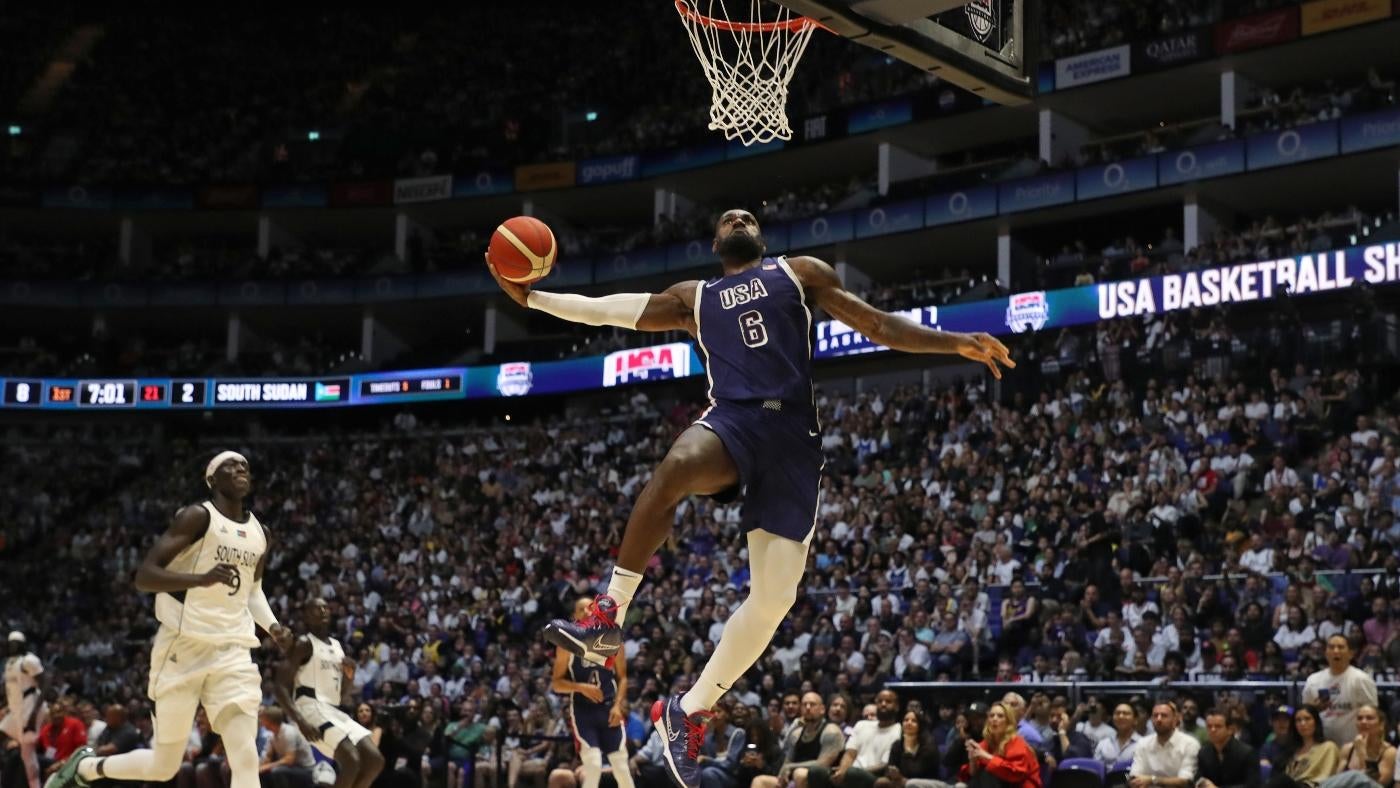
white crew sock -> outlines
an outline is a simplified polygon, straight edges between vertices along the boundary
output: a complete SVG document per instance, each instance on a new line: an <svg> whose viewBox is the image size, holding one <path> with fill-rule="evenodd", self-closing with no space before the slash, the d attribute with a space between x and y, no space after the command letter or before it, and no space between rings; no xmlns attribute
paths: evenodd
<svg viewBox="0 0 1400 788"><path fill-rule="evenodd" d="M628 608L643 578L641 574L616 566L613 571L606 594L611 597L617 605L616 624L623 626Z"/></svg>

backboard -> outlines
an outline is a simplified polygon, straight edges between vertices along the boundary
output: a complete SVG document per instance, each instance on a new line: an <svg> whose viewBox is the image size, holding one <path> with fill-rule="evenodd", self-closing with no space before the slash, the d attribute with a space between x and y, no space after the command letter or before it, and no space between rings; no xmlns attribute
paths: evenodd
<svg viewBox="0 0 1400 788"><path fill-rule="evenodd" d="M796 13L812 18L835 33L909 63L987 99L1002 104L1019 104L1028 101L1032 94L1026 55L1028 23L1023 10L1026 0L774 0Z"/></svg>

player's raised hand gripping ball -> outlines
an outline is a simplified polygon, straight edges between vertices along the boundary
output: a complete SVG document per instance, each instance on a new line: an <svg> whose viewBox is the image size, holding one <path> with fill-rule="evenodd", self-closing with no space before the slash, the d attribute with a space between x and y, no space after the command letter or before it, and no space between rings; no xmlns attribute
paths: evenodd
<svg viewBox="0 0 1400 788"><path fill-rule="evenodd" d="M487 259L501 277L508 281L522 284L534 282L547 276L552 269L557 253L557 245L552 231L542 222L530 216L518 216L507 220L498 227L491 238L487 253Z"/></svg>

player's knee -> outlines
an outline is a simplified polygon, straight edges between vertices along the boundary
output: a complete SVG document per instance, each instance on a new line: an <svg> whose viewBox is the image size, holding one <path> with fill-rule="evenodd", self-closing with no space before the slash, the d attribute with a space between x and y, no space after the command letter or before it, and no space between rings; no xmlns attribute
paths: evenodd
<svg viewBox="0 0 1400 788"><path fill-rule="evenodd" d="M336 765L342 769L358 772L361 765L361 760L357 748L347 740L337 747L335 753Z"/></svg>
<svg viewBox="0 0 1400 788"><path fill-rule="evenodd" d="M603 761L603 754L600 748L594 747L586 747L581 751L580 756L584 765L595 766L601 768Z"/></svg>
<svg viewBox="0 0 1400 788"><path fill-rule="evenodd" d="M697 450L676 446L667 454L654 472L653 482L668 490L681 490L694 480L703 463L702 453Z"/></svg>
<svg viewBox="0 0 1400 788"><path fill-rule="evenodd" d="M781 623L790 610L796 599L796 589L779 588L759 594L751 594L743 604L747 606L752 605L756 612L764 621Z"/></svg>

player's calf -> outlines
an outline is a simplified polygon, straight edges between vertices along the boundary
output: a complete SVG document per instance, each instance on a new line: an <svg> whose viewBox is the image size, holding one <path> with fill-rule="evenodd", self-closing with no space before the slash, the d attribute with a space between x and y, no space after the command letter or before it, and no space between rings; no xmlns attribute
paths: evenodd
<svg viewBox="0 0 1400 788"><path fill-rule="evenodd" d="M337 776L335 783L335 788L352 788L357 785L361 766L358 748L347 739L342 741L336 749L334 754Z"/></svg>
<svg viewBox="0 0 1400 788"><path fill-rule="evenodd" d="M375 780L382 771L386 760L370 738L364 738L355 746L359 765L359 769L356 781L354 784L355 788L368 788Z"/></svg>

